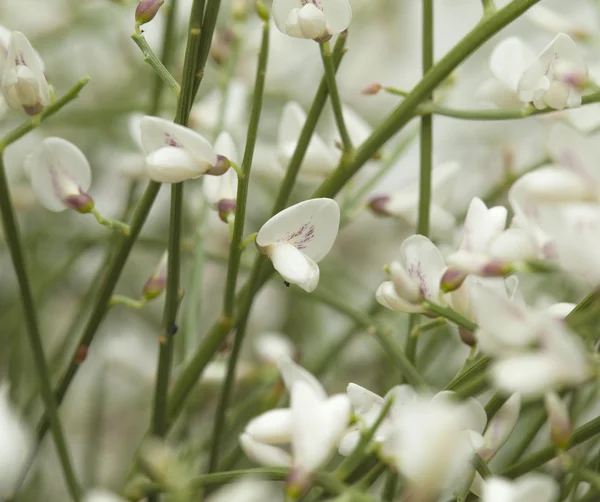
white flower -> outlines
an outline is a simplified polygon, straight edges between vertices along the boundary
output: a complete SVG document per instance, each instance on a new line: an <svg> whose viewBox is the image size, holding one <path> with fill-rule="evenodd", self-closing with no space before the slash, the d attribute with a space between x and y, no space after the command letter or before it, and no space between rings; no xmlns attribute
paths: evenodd
<svg viewBox="0 0 600 502"><path fill-rule="evenodd" d="M283 358L291 359L294 355L296 351L295 347L288 337L280 333L274 332L265 332L258 335L254 343L254 351L261 360L267 363L275 363Z"/></svg>
<svg viewBox="0 0 600 502"><path fill-rule="evenodd" d="M221 219L226 222L228 214L235 212L237 195L238 179L236 171L230 167L222 176L205 176L203 180L203 193L210 207L218 211ZM237 164L239 159L236 146L228 132L222 132L216 140L214 150L221 155Z"/></svg>
<svg viewBox="0 0 600 502"><path fill-rule="evenodd" d="M349 25L353 14L348 0L274 0L272 8L275 24L281 32L293 37L311 39L320 41L329 39L332 35L344 31Z"/></svg>
<svg viewBox="0 0 600 502"><path fill-rule="evenodd" d="M119 496L114 493L107 490L101 489L93 489L86 492L83 499L83 502L125 502L125 500Z"/></svg>
<svg viewBox="0 0 600 502"><path fill-rule="evenodd" d="M146 116L140 122L142 144L147 154L146 161L146 167L149 177L155 181L163 183L176 183L195 178L207 173L212 174L223 174L224 168L229 166L228 161L223 157L217 155L211 145L204 137L188 128L158 117Z"/></svg>
<svg viewBox="0 0 600 502"><path fill-rule="evenodd" d="M477 93L480 98L487 100L499 107L512 108L521 104L517 94L517 87L522 75L535 59L535 55L519 37L510 37L498 43L492 52L489 62L489 67L494 78L487 80L479 89Z"/></svg>
<svg viewBox="0 0 600 502"><path fill-rule="evenodd" d="M510 481L503 478L493 477L486 481L483 489L482 502L554 502L559 494L559 488L555 480L548 476L534 473L525 476L515 481Z"/></svg>
<svg viewBox="0 0 600 502"><path fill-rule="evenodd" d="M482 285L476 285L474 294L471 299L479 325L476 336L481 351L497 358L490 370L496 386L509 392L517 392L529 396L542 394L561 385L575 385L583 382L590 376L591 368L585 348L581 340L569 330L565 323L549 312L532 310L520 301L510 300Z"/></svg>
<svg viewBox="0 0 600 502"><path fill-rule="evenodd" d="M482 200L476 197L471 200L463 228L463 237L458 251L449 255L446 260L449 267L465 274L495 275L495 268L502 269L504 264L536 257L536 245L525 230L515 228L505 230L507 211L505 207L499 206L488 208Z"/></svg>
<svg viewBox="0 0 600 502"><path fill-rule="evenodd" d="M293 483L304 485L310 474L328 460L333 453L350 420L351 403L346 395L340 394L329 397L315 377L289 359L284 357L279 361L279 367L286 386L291 395L290 408L270 410L250 421L240 439L241 446L249 457L260 464L268 466L284 466L293 468ZM291 444L291 454L277 445Z"/></svg>
<svg viewBox="0 0 600 502"><path fill-rule="evenodd" d="M13 31L11 34L6 61L2 74L2 90L7 103L11 108L16 109L22 108L29 115L38 115L50 102L50 90L43 71L43 67L40 59L25 36L21 32Z"/></svg>
<svg viewBox="0 0 600 502"><path fill-rule="evenodd" d="M341 154L333 147L328 147L320 136L314 132L311 138L299 171L300 177L308 181L321 180L329 175L337 166ZM301 131L306 121L306 114L297 102L288 102L283 108L281 120L278 131L277 152L278 159L283 168L287 168L296 148Z"/></svg>
<svg viewBox="0 0 600 502"><path fill-rule="evenodd" d="M381 305L392 310L406 312L423 312L420 302L425 298L438 304L440 291L440 281L445 268L443 257L437 247L426 237L419 235L414 235L405 240L401 245L399 262L393 262L390 266L391 281L387 281L381 284L376 293L376 299Z"/></svg>
<svg viewBox="0 0 600 502"><path fill-rule="evenodd" d="M319 269L317 263L323 259L329 252L335 240L339 228L340 214L339 206L333 199L319 198L301 202L282 211L271 218L262 226L256 237L256 243L260 250L270 258L274 267L287 283L296 284L306 291L311 292L317 287L319 279Z"/></svg>
<svg viewBox="0 0 600 502"><path fill-rule="evenodd" d="M75 145L64 139L55 137L50 137L44 139L26 160L26 166L30 172L32 185L42 205L52 211L58 212L70 208L83 212L89 211L93 206L93 201L86 192L91 185L91 168L84 154Z"/></svg>
<svg viewBox="0 0 600 502"><path fill-rule="evenodd" d="M539 4L533 6L526 12L526 16L537 25L553 33L557 33L562 32L573 38L585 41L593 36L593 31L585 25L576 22L568 18L562 14L545 6Z"/></svg>
<svg viewBox="0 0 600 502"><path fill-rule="evenodd" d="M413 490L424 498L433 498L442 493L452 492L468 481L472 475L473 469L470 462L475 452L482 444L481 434L486 422L485 412L479 403L473 399L461 404L451 400L448 392L442 392L432 398L418 397L412 401L406 402L394 416L392 429L382 444L381 455L398 469L412 486Z"/></svg>
<svg viewBox="0 0 600 502"><path fill-rule="evenodd" d="M9 400L8 386L0 383L0 499L8 498L12 493L20 479L33 451L34 442L31 432L27 426L18 416Z"/></svg>
<svg viewBox="0 0 600 502"><path fill-rule="evenodd" d="M588 73L587 66L577 46L569 36L563 33L559 33L522 75L518 84L518 90L519 98L524 102L532 102L536 108L541 109L548 107L561 110L566 107L577 107L581 105L581 96L578 90L587 79Z"/></svg>
<svg viewBox="0 0 600 502"><path fill-rule="evenodd" d="M446 235L454 228L455 220L454 216L445 209L442 205L451 192L449 186L461 168L457 162L446 162L435 168L432 174L432 203L430 209L430 220L432 235ZM419 209L419 183L415 182L390 195L386 194L373 196L369 204L370 208L377 214L396 217L403 220L413 228L417 225Z"/></svg>

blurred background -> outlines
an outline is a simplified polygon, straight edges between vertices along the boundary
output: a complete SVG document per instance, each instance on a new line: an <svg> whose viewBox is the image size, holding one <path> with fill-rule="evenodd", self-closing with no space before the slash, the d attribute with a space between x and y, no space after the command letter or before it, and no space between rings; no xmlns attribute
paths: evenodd
<svg viewBox="0 0 600 502"><path fill-rule="evenodd" d="M88 217L71 211L51 213L39 205L24 168L24 158L46 136L61 136L85 151L93 170L92 196L103 215L127 220L146 183L136 122L149 111L154 75L133 40L135 0L5 0L0 3L0 25L23 32L44 59L46 75L60 97L86 74L92 78L76 101L6 150L5 162L27 252L28 266L39 310L46 355L57 378L69 360L91 308L107 256L116 237ZM86 487L101 486L119 490L149 421L163 302L162 296L138 311L116 306L109 311L61 410L76 466ZM254 396L259 410L266 389L276 389L276 371L264 350L265 333L278 333L280 342L321 378L330 392L343 391L350 380L382 394L399 379L374 338L329 308L311 300L297 288L285 288L277 276L260 292L253 308L234 409ZM374 292L385 276L382 267L398 256L399 244L415 230L408 222L374 215L364 207L372 195L391 194L418 181L418 122L412 121L351 182L338 198L343 210L343 225L333 250L322 263L320 289L335 293L357 308L378 314L400 340L407 333L407 315L381 312L374 304ZM434 162L458 161L460 172L435 198L460 221L472 197L493 195L493 203L504 203L506 176L521 172L547 160L546 139L549 128L557 119L569 122L586 134L594 134L600 123L600 104L520 121L474 123L442 117L434 118ZM382 92L372 97L360 91L373 82L409 91L421 78L420 3L413 0L350 0L353 10L346 55L337 76L343 100L362 140L402 99ZM243 153L261 27L249 1L224 0L209 61L189 125L214 141L224 88L228 88L223 125ZM267 89L251 183L246 234L256 231L267 218L285 167L278 160L276 143L282 107L293 100L307 110L323 72L317 44L286 37L273 28L267 79ZM201 285L198 295L184 296L180 317L184 335L177 342L177 362L184 361L220 313L228 249L228 227L204 204L200 179L186 183L182 286L187 293L194 281ZM26 340L17 286L7 249L0 238L0 378L10 381L12 399L33 427L43 410ZM478 90L491 76L487 58L501 39L518 34L538 54L560 29L532 10L493 38L463 64L439 90L435 98L454 108L487 108L494 106L478 98ZM167 245L169 190L163 186L115 292L137 298ZM199 463L210 431L216 398L224 376L227 345L197 387L185 425L175 429L173 443ZM459 368L468 351L452 328L444 327L424 335L416 362L428 380L442 386ZM592 0L546 1L540 3L563 15L572 36L584 50L592 77L598 64L600 7ZM439 59L481 20L480 0L438 0L435 5L435 59ZM65 490L49 434L27 482L24 500L63 500ZM538 302L578 300L585 291L580 284L554 277L551 290L539 279L528 279L523 293L544 288ZM190 0L179 0L176 18L176 39L169 68L180 81ZM143 31L149 43L159 54L169 0ZM332 147L337 133L330 109L326 109L317 131ZM26 119L21 112L3 110L0 115L0 137ZM159 115L174 118L176 97L166 88L161 97ZM307 199L319 182L300 180L292 201ZM244 465L233 434L226 444L232 467ZM454 231L439 237L440 248L456 246L459 233ZM360 189L386 165L390 168L370 189ZM255 250L251 245L243 256L243 264L251 263Z"/></svg>

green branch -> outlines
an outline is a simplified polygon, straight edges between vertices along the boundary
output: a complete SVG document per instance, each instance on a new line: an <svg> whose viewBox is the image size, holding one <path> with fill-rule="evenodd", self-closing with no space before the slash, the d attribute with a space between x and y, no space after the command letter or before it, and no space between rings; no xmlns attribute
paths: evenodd
<svg viewBox="0 0 600 502"><path fill-rule="evenodd" d="M144 56L144 61L149 64L164 83L179 97L180 87L175 79L149 46L144 36L140 33L134 33L131 37L141 50Z"/></svg>

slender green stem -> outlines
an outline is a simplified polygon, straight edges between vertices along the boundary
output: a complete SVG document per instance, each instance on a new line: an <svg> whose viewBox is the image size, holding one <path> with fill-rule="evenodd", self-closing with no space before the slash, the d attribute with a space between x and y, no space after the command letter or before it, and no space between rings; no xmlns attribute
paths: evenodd
<svg viewBox="0 0 600 502"><path fill-rule="evenodd" d="M130 226L118 220L114 220L103 217L94 207L90 212L95 218L98 223L108 228L119 232L126 236L130 234Z"/></svg>
<svg viewBox="0 0 600 502"><path fill-rule="evenodd" d="M389 471L388 473L382 494L382 500L386 502L392 502L395 498L396 493L398 488L399 481L399 477L397 473Z"/></svg>
<svg viewBox="0 0 600 502"><path fill-rule="evenodd" d="M433 132L433 120L431 115L421 117L420 132L420 181L419 204L417 231L420 235L428 236L430 229L430 215L432 180ZM422 67L424 77L433 65L434 59L434 37L433 0L423 0L422 31ZM433 94L431 93L424 99L432 99Z"/></svg>
<svg viewBox="0 0 600 502"><path fill-rule="evenodd" d="M481 0L484 14L484 17L487 17L493 15L497 10L494 0Z"/></svg>
<svg viewBox="0 0 600 502"><path fill-rule="evenodd" d="M202 63L198 65L195 75L194 90L192 99L190 103L190 108L204 76L205 67L207 62L219 12L220 10L221 0L197 0L198 6L204 13L202 20L202 25L200 46L194 56ZM206 9L204 7L206 3Z"/></svg>
<svg viewBox="0 0 600 502"><path fill-rule="evenodd" d="M475 468L484 480L485 479L493 475L489 467L485 461L480 455L476 454L473 460L473 464Z"/></svg>
<svg viewBox="0 0 600 502"><path fill-rule="evenodd" d="M152 50L148 44L144 36L140 33L134 33L131 37L141 50L144 56L144 61L148 63L152 67L163 82L178 96L180 92L180 86L165 66Z"/></svg>
<svg viewBox="0 0 600 502"><path fill-rule="evenodd" d="M117 305L122 305L129 308L136 309L140 309L144 307L147 302L146 298L135 299L127 296L121 295L113 295L110 300L109 305L111 308Z"/></svg>
<svg viewBox="0 0 600 502"><path fill-rule="evenodd" d="M510 466L501 472L501 475L510 478L515 478L534 470L540 467L557 456L557 451L554 445L550 445L527 457L521 461ZM600 417L596 417L573 431L571 444L571 448L576 446L599 434L600 434Z"/></svg>
<svg viewBox="0 0 600 502"><path fill-rule="evenodd" d="M488 425L492 419L495 415L509 399L511 395L507 395L504 393L498 392L493 395L491 399L486 403L485 408L486 413L487 417L487 421Z"/></svg>
<svg viewBox="0 0 600 502"><path fill-rule="evenodd" d="M362 312L353 308L337 295L320 288L308 295L303 295L303 297L309 300L321 302L344 314L365 328L370 334L374 335L388 356L397 367L409 383L420 390L426 391L428 387L423 379L412 363L408 359L396 340L383 328L378 323Z"/></svg>
<svg viewBox="0 0 600 502"><path fill-rule="evenodd" d="M52 393L50 373L44 352L35 306L27 272L18 224L14 212L5 171L3 156L0 152L0 210L5 238L10 253L20 290L25 323L39 383L42 397L49 421L62 470L71 498L77 502L81 499L81 489L76 478L62 425L59 417L57 404Z"/></svg>
<svg viewBox="0 0 600 502"><path fill-rule="evenodd" d="M477 378L486 371L490 361L490 360L487 356L482 357L466 368L451 381L445 388L445 390L454 390L465 385L469 381Z"/></svg>
<svg viewBox="0 0 600 502"><path fill-rule="evenodd" d="M454 323L459 326L467 329L474 332L477 328L477 325L464 317L450 307L437 304L425 299L422 306L429 312L442 317Z"/></svg>
<svg viewBox="0 0 600 502"><path fill-rule="evenodd" d="M241 256L243 249L240 244L242 242L251 168L261 115L269 49L269 21L263 21L262 43L259 54L253 101L244 155L242 163L242 170L244 174L238 186L234 232L231 242L223 314L227 317L232 317L234 313L235 291ZM244 330L238 329L230 357L226 378L215 415L213 438L209 463L209 472L214 472L217 468L218 458L221 438L224 430L225 416L232 391L236 367L244 336Z"/></svg>
<svg viewBox="0 0 600 502"><path fill-rule="evenodd" d="M414 365L416 360L417 348L419 335L421 331L419 329L419 316L416 314L410 314L408 318L408 327L405 342L404 348L404 352L409 361Z"/></svg>
<svg viewBox="0 0 600 502"><path fill-rule="evenodd" d="M59 111L78 96L80 92L89 81L89 77L85 77L80 80L63 96L44 109L40 115L33 117L18 127L14 129L6 135L0 141L0 155L5 148L39 126L44 121Z"/></svg>
<svg viewBox="0 0 600 502"><path fill-rule="evenodd" d="M427 74L372 134L355 152L350 162L343 158L335 172L314 192L313 197L333 197L346 183L389 139L406 125L413 117L418 107L434 90L445 79L470 55L485 42L540 0L522 0L511 2L505 7L480 23L472 30L437 63L430 70Z"/></svg>
<svg viewBox="0 0 600 502"><path fill-rule="evenodd" d="M351 139L345 123L342 104L336 80L336 73L332 56L332 52L329 42L320 43L320 49L325 71L325 76L328 87L335 118L342 141L343 151L347 153L352 151L353 148Z"/></svg>

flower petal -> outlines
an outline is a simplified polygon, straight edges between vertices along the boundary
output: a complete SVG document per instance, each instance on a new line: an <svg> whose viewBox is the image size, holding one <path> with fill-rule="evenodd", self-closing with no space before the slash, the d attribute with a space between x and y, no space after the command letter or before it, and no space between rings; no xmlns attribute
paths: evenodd
<svg viewBox="0 0 600 502"><path fill-rule="evenodd" d="M440 280L446 267L444 260L439 250L428 238L421 235L413 235L404 241L401 246L401 260L409 275L415 280L419 282L423 294L427 299L438 302Z"/></svg>
<svg viewBox="0 0 600 502"><path fill-rule="evenodd" d="M383 306L391 310L402 312L414 313L423 312L424 310L419 304L412 304L401 298L397 294L394 285L392 281L386 281L380 285L376 293L376 300Z"/></svg>
<svg viewBox="0 0 600 502"><path fill-rule="evenodd" d="M203 178L203 194L210 205L215 209L220 200L236 200L237 196L238 179L237 174L233 168L229 168L222 176L216 176L208 175ZM232 137L226 131L220 134L215 143L215 152L238 164L238 155L236 147Z"/></svg>
<svg viewBox="0 0 600 502"><path fill-rule="evenodd" d="M509 89L516 92L519 81L522 75L535 59L535 55L519 37L510 37L499 43L494 49L490 57L490 69L495 78L501 82Z"/></svg>
<svg viewBox="0 0 600 502"><path fill-rule="evenodd" d="M352 12L350 4L347 0L321 0L322 9L327 19L328 25L330 32L334 34L342 32L349 27L352 19Z"/></svg>
<svg viewBox="0 0 600 502"><path fill-rule="evenodd" d="M327 395L321 384L312 374L288 357L283 357L278 360L277 365L288 392L291 392L292 388L297 381L302 381L309 385L314 390L312 391L324 399L328 396Z"/></svg>
<svg viewBox="0 0 600 502"><path fill-rule="evenodd" d="M290 207L275 215L264 224L258 233L256 240L257 246L264 247L277 243L287 243L291 244L316 263L322 260L329 252L335 240L339 228L340 214L339 206L334 200L326 198L318 198L304 201Z"/></svg>
<svg viewBox="0 0 600 502"><path fill-rule="evenodd" d="M149 177L156 182L165 183L176 183L197 178L206 172L211 166L206 163L201 163L187 151L181 148L166 146L152 152L146 157L146 169Z"/></svg>
<svg viewBox="0 0 600 502"><path fill-rule="evenodd" d="M292 417L290 409L277 409L270 410L256 417L249 422L245 428L245 432L251 435L257 441L268 444L283 444L291 442L292 428Z"/></svg>
<svg viewBox="0 0 600 502"><path fill-rule="evenodd" d="M378 395L359 385L350 382L347 387L347 394L349 399L356 414L361 414L369 412L374 407L378 407L382 406L384 402L383 398Z"/></svg>
<svg viewBox="0 0 600 502"><path fill-rule="evenodd" d="M319 276L319 269L317 264L291 244L284 243L282 244L275 244L267 247L267 253L273 264L274 268L278 271L285 281L292 284L296 284L306 291L311 292L315 289L318 284Z"/></svg>
<svg viewBox="0 0 600 502"><path fill-rule="evenodd" d="M261 465L269 467L289 467L293 464L290 455L282 449L271 445L264 444L253 439L251 435L244 432L239 439L241 448L243 449L248 458Z"/></svg>
<svg viewBox="0 0 600 502"><path fill-rule="evenodd" d="M50 137L44 139L39 147L35 149L27 161L30 168L32 185L41 203L49 210L58 212L68 208L61 199L57 184L61 183L61 178L65 178L70 183L78 187L83 191L87 190L91 183L91 168L83 152L73 144L64 139L56 137Z"/></svg>

